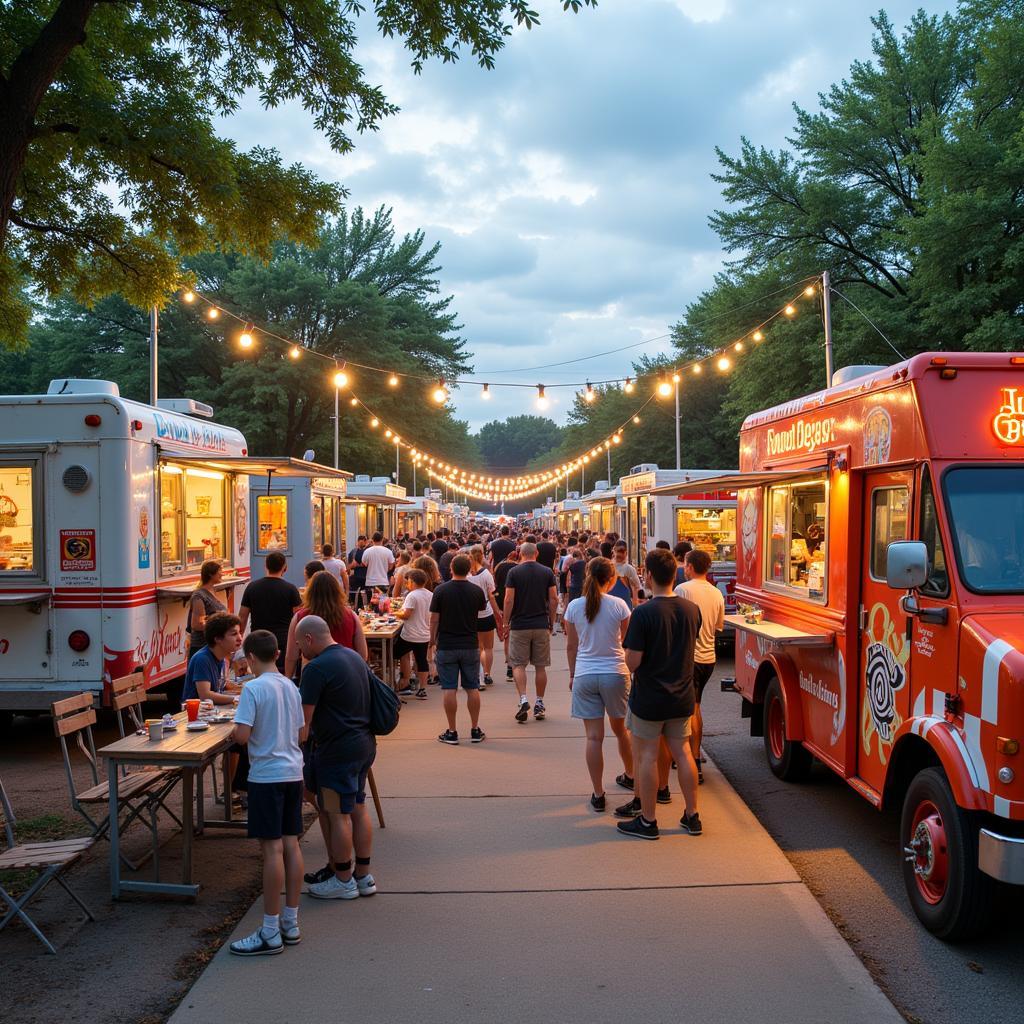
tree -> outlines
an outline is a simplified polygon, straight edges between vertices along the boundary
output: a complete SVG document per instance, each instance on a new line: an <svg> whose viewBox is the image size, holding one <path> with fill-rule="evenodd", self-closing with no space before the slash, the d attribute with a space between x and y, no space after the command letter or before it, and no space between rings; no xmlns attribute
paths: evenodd
<svg viewBox="0 0 1024 1024"><path fill-rule="evenodd" d="M427 247L421 232L395 240L389 211L380 208L370 218L358 208L323 227L316 249L280 242L267 265L246 257L205 254L187 263L206 296L255 324L255 343L248 356L238 345L239 326L223 317L214 325L183 303L170 306L161 319L160 380L162 394L186 395L211 403L219 421L241 428L253 454L300 456L310 447L328 464L333 456L334 359L386 367L412 375L396 390L389 387L385 375L348 366L352 386L342 391L339 423L341 466L357 471L390 474L395 466L394 444L383 436L384 423L421 445L470 463L479 457L465 424L428 400L429 383L437 376L455 377L468 367L449 298L439 297L437 281L439 245ZM116 295L88 309L66 298L57 302L33 331L26 353L0 355L0 389L39 392L50 378L71 374L115 379L125 396L148 401L147 316ZM262 328L299 343L301 358L291 358L290 345L260 333ZM403 482L411 483L408 452L402 451ZM375 431L364 405L384 422ZM348 404L356 394L364 406Z"/></svg>
<svg viewBox="0 0 1024 1024"><path fill-rule="evenodd" d="M244 152L215 132L215 119L236 109L243 94L256 93L266 108L298 99L338 153L352 148L351 132L374 130L397 109L367 77L353 55L360 29L366 32L365 4L359 0L124 0L21 0L0 7L0 340L9 345L24 344L30 312L25 289L51 296L67 291L85 305L117 291L138 307L161 302L180 282L176 253L189 256L217 246L267 259L279 237L311 245L323 213L337 212L344 190L321 182L299 165L285 166L277 152L260 147ZM466 49L488 69L514 27L539 23L526 0L374 0L375 29L385 36L403 39L417 73L432 56L451 63ZM569 0L563 6L574 11L597 0Z"/></svg>
<svg viewBox="0 0 1024 1024"><path fill-rule="evenodd" d="M525 466L533 459L556 448L562 438L562 430L549 418L531 415L512 416L504 421L490 421L480 428L475 439L485 465L493 469L517 469Z"/></svg>

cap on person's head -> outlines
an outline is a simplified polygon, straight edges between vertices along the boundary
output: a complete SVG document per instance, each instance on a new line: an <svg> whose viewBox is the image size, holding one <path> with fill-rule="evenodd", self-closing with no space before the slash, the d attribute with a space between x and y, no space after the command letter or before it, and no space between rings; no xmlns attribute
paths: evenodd
<svg viewBox="0 0 1024 1024"><path fill-rule="evenodd" d="M284 555L278 551L273 551L268 554L265 559L265 566L268 573L273 574L279 573L285 569L287 563Z"/></svg>
<svg viewBox="0 0 1024 1024"><path fill-rule="evenodd" d="M467 576L471 569L471 561L468 555L462 554L458 554L452 559L450 567L452 575L462 577Z"/></svg>
<svg viewBox="0 0 1024 1024"><path fill-rule="evenodd" d="M677 568L676 560L670 551L662 548L655 548L648 553L645 559L645 570L648 576L658 585L664 587L674 582Z"/></svg>
<svg viewBox="0 0 1024 1024"><path fill-rule="evenodd" d="M266 664L275 663L279 654L279 646L276 636L270 631L261 629L252 631L244 640L243 649L245 656Z"/></svg>

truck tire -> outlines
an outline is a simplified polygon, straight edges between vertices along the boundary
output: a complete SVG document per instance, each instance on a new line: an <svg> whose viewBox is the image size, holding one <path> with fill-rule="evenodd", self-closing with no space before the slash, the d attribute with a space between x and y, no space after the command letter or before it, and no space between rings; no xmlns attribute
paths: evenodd
<svg viewBox="0 0 1024 1024"><path fill-rule="evenodd" d="M803 781L808 777L813 759L810 754L799 741L793 741L785 739L785 713L781 685L777 677L773 677L768 685L763 702L763 738L768 763L773 774L784 781L793 782Z"/></svg>
<svg viewBox="0 0 1024 1024"><path fill-rule="evenodd" d="M899 848L903 857L903 874L909 900L920 922L938 937L948 941L958 941L975 935L986 926L993 910L994 881L978 869L978 828L968 812L957 806L943 770L936 766L921 771L912 779L904 800L901 816Z"/></svg>

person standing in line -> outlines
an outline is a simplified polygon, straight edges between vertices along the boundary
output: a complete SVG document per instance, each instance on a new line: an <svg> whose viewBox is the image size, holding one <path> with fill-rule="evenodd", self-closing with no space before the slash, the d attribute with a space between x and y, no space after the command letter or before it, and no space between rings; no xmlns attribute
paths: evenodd
<svg viewBox="0 0 1024 1024"><path fill-rule="evenodd" d="M451 562L459 553L459 543L454 540L448 541L448 547L447 551L443 553L438 562L439 570L443 581L447 582L451 580Z"/></svg>
<svg viewBox="0 0 1024 1024"><path fill-rule="evenodd" d="M276 670L281 651L273 631L256 629L244 640L244 651L256 677L248 682L240 695L232 737L235 743L246 745L249 759L248 788L248 837L260 840L263 863L263 924L254 933L230 944L229 953L244 956L275 954L302 941L298 921L299 897L303 880L303 858L299 842L303 829L303 761L301 747L306 732L300 694L292 682ZM286 891L282 912L281 890Z"/></svg>
<svg viewBox="0 0 1024 1024"><path fill-rule="evenodd" d="M189 604L186 627L189 637L189 645L188 656L189 660L206 645L205 634L205 625L208 618L217 613L227 612L227 607L216 595L216 587L222 580L223 575L221 562L211 559L203 562L200 568L200 585L192 593Z"/></svg>
<svg viewBox="0 0 1024 1024"><path fill-rule="evenodd" d="M627 544L621 540L614 544L614 565L618 579L612 590L612 594L623 599L631 610L637 606L641 584L638 573L633 565L627 559Z"/></svg>
<svg viewBox="0 0 1024 1024"><path fill-rule="evenodd" d="M489 551L490 557L490 567L493 573L501 562L506 559L510 551L515 550L515 542L510 538L510 527L504 524L501 528L499 537L491 542Z"/></svg>
<svg viewBox="0 0 1024 1024"><path fill-rule="evenodd" d="M394 613L403 624L394 646L394 657L400 664L401 682L399 695L425 700L429 697L426 687L429 673L430 609L432 593L427 587L427 575L422 569L410 568L405 577L408 589L402 608ZM415 658L418 687L411 686L411 662Z"/></svg>
<svg viewBox="0 0 1024 1024"><path fill-rule="evenodd" d="M495 591L495 597L499 608L504 608L505 589L508 572L518 563L519 557L518 547L513 546L506 556L494 569ZM509 650L508 631L501 629L498 634L502 637L504 654L506 662L506 681L513 681L513 669L508 662Z"/></svg>
<svg viewBox="0 0 1024 1024"><path fill-rule="evenodd" d="M695 709L693 717L690 746L697 765L698 783L703 784L701 748L703 729L702 724L701 701L703 692L714 671L716 660L716 634L724 629L725 602L721 591L707 580L711 565L711 557L704 551L697 549L686 552L684 565L687 581L675 587L675 594L696 604L701 614L701 628L696 644L694 663Z"/></svg>
<svg viewBox="0 0 1024 1024"><path fill-rule="evenodd" d="M520 700L514 719L521 724L527 722L529 711L527 692L527 665L534 665L536 698L533 710L535 721L545 719L546 711L543 699L547 683L547 668L550 664L550 641L556 620L558 604L557 585L553 571L537 562L537 545L527 542L520 547L520 563L507 574L504 607L504 632L509 638L509 661Z"/></svg>
<svg viewBox="0 0 1024 1024"><path fill-rule="evenodd" d="M572 550L566 571L567 581L567 604L583 596L583 586L588 563L581 548L577 547Z"/></svg>
<svg viewBox="0 0 1024 1024"><path fill-rule="evenodd" d="M370 593L376 589L386 591L389 585L389 574L395 562L395 558L390 548L383 544L383 535L378 531L373 534L370 545L363 550L362 563L366 570L365 587Z"/></svg>
<svg viewBox="0 0 1024 1024"><path fill-rule="evenodd" d="M439 563L442 557L449 550L449 543L447 538L448 530L442 529L438 534L436 538L432 540L431 545L434 560Z"/></svg>
<svg viewBox="0 0 1024 1024"><path fill-rule="evenodd" d="M556 556L557 558L557 547L551 540L548 531L544 531L541 536L541 540L537 545L537 562L543 566L554 571Z"/></svg>
<svg viewBox="0 0 1024 1024"><path fill-rule="evenodd" d="M411 567L412 553L407 549L399 552L396 562L396 566L391 581L391 595L392 599L402 597L404 593L404 578L406 574Z"/></svg>
<svg viewBox="0 0 1024 1024"><path fill-rule="evenodd" d="M486 738L479 725L480 703L480 659L478 635L478 615L487 608L483 591L467 579L472 564L469 556L457 553L451 562L452 580L442 584L434 591L430 606L431 645L436 648L435 659L443 695L443 701L448 727L438 738L442 744L458 745L457 716L457 694L460 683L467 696L467 707L471 722L471 742L480 743Z"/></svg>
<svg viewBox="0 0 1024 1024"><path fill-rule="evenodd" d="M612 563L604 559L596 559L588 568L584 583L585 596L571 600L564 615L567 635L567 654L572 695L572 717L583 719L586 737L586 762L592 784L591 810L602 812L607 808L603 779L604 764L603 751L605 713L616 739L625 774L633 770L632 746L625 725L630 680L622 644L631 614L624 601L609 594L617 578Z"/></svg>
<svg viewBox="0 0 1024 1024"><path fill-rule="evenodd" d="M366 548L367 540L366 535L359 535L355 547L348 552L347 565L349 576L349 603L355 609L359 608L360 595L364 593L366 582L366 567L362 562L363 554Z"/></svg>
<svg viewBox="0 0 1024 1024"><path fill-rule="evenodd" d="M687 577L685 569L685 563L686 555L693 549L693 545L687 541L680 541L674 546L673 553L677 563L677 568L675 582L677 587L686 581Z"/></svg>
<svg viewBox="0 0 1024 1024"><path fill-rule="evenodd" d="M501 628L502 620L501 612L495 596L496 587L492 572L485 566L483 547L474 544L469 553L472 565L471 571L468 577L469 581L480 588L488 605L479 613L477 625L481 665L483 672L483 682L485 686L492 686L494 682L490 672L493 666L495 632Z"/></svg>
<svg viewBox="0 0 1024 1024"><path fill-rule="evenodd" d="M283 578L287 565L285 556L280 552L269 552L265 559L266 576L248 583L242 595L239 615L241 631L244 636L248 624L254 630L268 630L277 638L278 650L278 671L284 671L289 627L292 617L302 607L302 600L298 590L295 586Z"/></svg>
<svg viewBox="0 0 1024 1024"><path fill-rule="evenodd" d="M701 623L701 614L695 603L678 598L672 591L676 565L672 552L654 548L645 558L645 570L653 597L634 611L623 642L627 667L634 675L626 721L636 754L639 813L635 813L635 801L615 810L618 817L631 816L631 820L618 823L618 831L625 836L653 840L659 838L656 808L658 781L658 754L663 736L677 764L678 776L686 807L680 823L685 833L698 836L703 831L697 808L697 787L696 766L688 740L694 708L693 658Z"/></svg>
<svg viewBox="0 0 1024 1024"><path fill-rule="evenodd" d="M306 788L315 793L319 808L329 819L328 853L333 871L327 879L309 884L309 895L318 899L354 899L375 894L378 886L369 870L373 833L365 798L366 779L376 755L376 738L370 728L370 710L372 674L363 658L334 642L328 624L317 615L306 616L298 626L298 646L307 663L302 674L300 689L305 725L315 741L315 748L304 772Z"/></svg>
<svg viewBox="0 0 1024 1024"><path fill-rule="evenodd" d="M324 543L321 548L322 560L325 570L331 572L337 576L346 592L349 590L348 572L345 563L339 558L335 557L333 544L328 543Z"/></svg>

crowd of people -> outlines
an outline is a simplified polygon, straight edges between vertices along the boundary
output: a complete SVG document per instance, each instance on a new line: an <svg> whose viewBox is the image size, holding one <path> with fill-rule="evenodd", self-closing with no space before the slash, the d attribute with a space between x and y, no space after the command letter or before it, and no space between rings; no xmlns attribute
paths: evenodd
<svg viewBox="0 0 1024 1024"><path fill-rule="evenodd" d="M264 864L264 923L252 934L230 946L237 955L269 955L299 941L298 904L303 880L314 899L357 899L377 892L370 865L374 832L365 802L368 776L377 751L371 712L375 680L357 608L364 605L393 610L402 627L395 643L401 696L425 702L436 685L444 712L443 745L460 744L458 690L465 691L470 743L484 742L481 693L496 687L492 674L495 640L503 643L508 681L515 685L514 722L544 721L552 636L559 629L566 637L572 717L583 721L591 811L605 813L604 746L606 722L615 738L622 769L614 782L633 797L614 809L620 835L658 840L657 805L671 802L670 776L674 767L685 805L680 825L686 835L702 834L697 792L702 780L700 701L715 665L716 635L724 626L724 598L709 579L709 555L682 541L674 550L662 541L646 555L641 571L629 561L626 544L613 533L516 533L507 525L491 533L432 533L390 542L377 532L338 557L330 544L305 567L302 592L285 579L286 560L278 551L266 556L266 576L247 585L236 617L216 597L217 562L205 563L189 611L190 658L183 695L220 703L238 702L235 721L236 784L246 792L250 836L262 841ZM299 845L304 800L316 808L329 862L306 874ZM244 686L231 681L243 670L250 676Z"/></svg>

